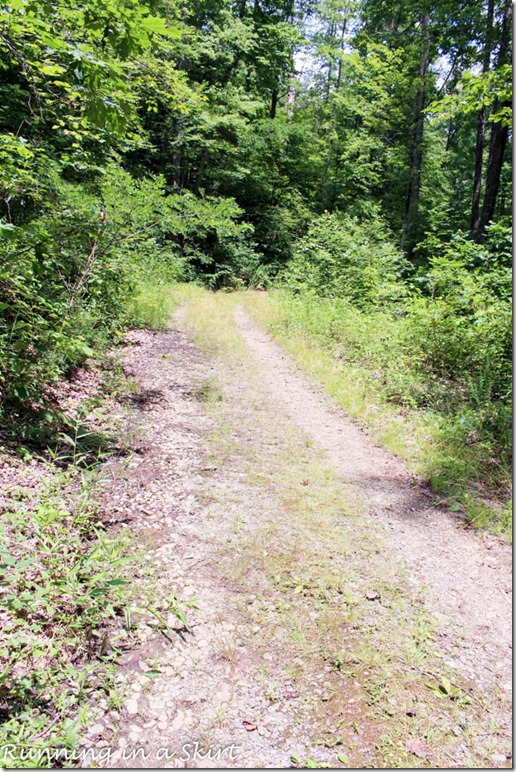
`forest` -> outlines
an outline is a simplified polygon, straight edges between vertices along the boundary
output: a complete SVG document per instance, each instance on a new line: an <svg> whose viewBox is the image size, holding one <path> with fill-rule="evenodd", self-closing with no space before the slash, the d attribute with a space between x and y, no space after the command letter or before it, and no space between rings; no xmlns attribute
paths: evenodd
<svg viewBox="0 0 516 772"><path fill-rule="evenodd" d="M505 487L510 463L511 289L512 7L508 0L479 2L351 0L215 0L139 3L128 0L97 0L84 4L14 0L0 11L1 117L0 411L5 431L40 441L66 419L53 404L53 383L137 322L133 299L144 286L181 281L202 283L211 289L278 288L289 298L283 322L316 337L324 348L343 349L349 362L369 365L387 401L432 412L443 425L456 457L446 474Z"/></svg>
<svg viewBox="0 0 516 772"><path fill-rule="evenodd" d="M434 414L455 450L445 477L484 481L493 491L506 487L510 456L511 306L511 3L492 0L474 2L353 0L211 0L141 4L131 0L97 0L84 4L13 0L0 11L1 117L0 413L5 432L41 442L67 419L54 406L53 384L138 321L134 299L143 288L178 281L202 283L212 289L277 288L283 300L283 321L353 363L369 367L386 401Z"/></svg>
<svg viewBox="0 0 516 772"><path fill-rule="evenodd" d="M254 627L237 617L238 639L205 666L208 680L224 660L236 662L250 639L251 661L262 645L284 675L289 705L295 705L312 665L347 698L387 732L366 742L350 731L350 751L322 734L312 745L327 761L288 756L290 767L393 765L494 766L510 764L504 671L509 574L505 550L511 529L512 343L512 6L510 0L87 0L9 0L0 9L0 745L72 749L90 707L122 716L119 658L153 631L172 644L180 633L195 650L190 624L220 602L226 624L246 592ZM355 525L357 515L307 439L294 442L274 402L254 383L231 383L254 357L238 336L256 323L320 384L375 442L406 462L420 495L400 529L445 510L461 524L432 538L416 533L424 586L449 574L451 583L428 602L442 614L432 622L382 545L376 527ZM238 589L230 597L227 579L198 605L188 562L192 544L183 544L185 569L175 551L154 563L138 552L154 542L117 513L109 520L102 475L130 512L142 495L156 539L170 527L159 519L167 506L186 519L201 565L222 565ZM230 474L240 452L240 486L225 503L218 533L241 539L265 589L258 591L242 569L208 550L213 511L196 520L181 509L192 475ZM164 460L145 491L131 466L146 456L131 432L116 423L124 409L137 414L143 404L155 422L150 466ZM184 438L159 402L146 404L117 356L131 340L141 383L173 395L194 427ZM232 407L206 369L200 386L193 377L201 365L169 320L178 307L191 340L212 357L223 351L222 381L236 400ZM193 408L180 402L185 395L212 415L211 456L201 459L195 441L206 428ZM453 638L463 606L446 606L463 572L467 628ZM168 666L155 657L137 665L137 676L159 683ZM158 334L179 336L172 382ZM246 712L241 735L266 745L268 736ZM181 648L182 667L203 692L198 669ZM316 719L333 711L326 684ZM128 703L123 724L135 719L138 690ZM366 503L375 515L374 486L364 485ZM227 687L224 674L209 687L215 696ZM470 663L489 674L471 682ZM253 506L244 541L240 519ZM120 463L125 489L108 463ZM284 628L294 630L278 644L273 635ZM239 303L251 320L238 327ZM271 704L278 700L273 680L267 686ZM172 453L162 426L177 439ZM440 648L453 639L461 641L443 655ZM455 668L464 649L467 668ZM265 751L263 765L279 760Z"/></svg>

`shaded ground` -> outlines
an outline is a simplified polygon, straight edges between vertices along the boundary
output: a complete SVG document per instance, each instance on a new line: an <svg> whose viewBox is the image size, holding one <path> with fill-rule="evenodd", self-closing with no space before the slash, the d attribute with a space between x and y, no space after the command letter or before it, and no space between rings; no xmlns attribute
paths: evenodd
<svg viewBox="0 0 516 772"><path fill-rule="evenodd" d="M176 315L177 330L161 333L135 332L129 337L125 367L139 385L126 432L142 434L138 454L108 467L103 499L112 523L129 522L156 576L156 607L163 623L161 636L148 625L142 629L143 645L128 657L119 676L122 723L117 709L100 708L84 744L109 749L109 767L278 767L323 765L353 767L434 766L505 766L510 764L510 644L509 551L500 543L466 532L446 514L429 508L425 492L412 481L400 462L377 448L320 391L309 385L283 353L237 309L235 324L228 304ZM203 356L191 340L199 335L211 356ZM185 613L189 630L178 619L178 610Z"/></svg>

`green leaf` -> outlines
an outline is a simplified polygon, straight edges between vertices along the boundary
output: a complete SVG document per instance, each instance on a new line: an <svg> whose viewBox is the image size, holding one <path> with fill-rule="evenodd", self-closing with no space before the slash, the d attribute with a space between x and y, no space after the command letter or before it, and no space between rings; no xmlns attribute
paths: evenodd
<svg viewBox="0 0 516 772"><path fill-rule="evenodd" d="M152 679L156 679L160 678L163 674L160 670L156 669L152 669L144 672L143 675L147 677Z"/></svg>
<svg viewBox="0 0 516 772"><path fill-rule="evenodd" d="M153 16L148 16L140 19L140 26L147 31L159 34L170 39L180 39L182 36L182 31L177 28L167 26L165 19Z"/></svg>
<svg viewBox="0 0 516 772"><path fill-rule="evenodd" d="M61 75L66 71L61 65L55 64L43 64L38 67L40 72L46 75Z"/></svg>
<svg viewBox="0 0 516 772"><path fill-rule="evenodd" d="M11 239L16 233L20 229L15 226L11 224L5 223L0 223L0 237L7 239Z"/></svg>

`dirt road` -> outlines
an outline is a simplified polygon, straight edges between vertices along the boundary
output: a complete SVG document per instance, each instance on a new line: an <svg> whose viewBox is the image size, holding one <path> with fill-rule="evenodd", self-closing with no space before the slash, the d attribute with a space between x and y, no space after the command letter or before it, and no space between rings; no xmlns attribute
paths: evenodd
<svg viewBox="0 0 516 772"><path fill-rule="evenodd" d="M136 425L144 438L140 452L122 469L111 468L105 504L112 522L129 521L156 577L156 607L171 626L165 637L146 624L141 647L128 658L119 677L123 723L115 710L100 707L87 741L107 750L112 767L389 767L510 767L510 553L507 546L467 531L447 513L434 509L426 491L412 480L401 462L378 448L316 387L309 383L280 349L229 299L197 296L175 316L175 331L131 334L125 356L125 369L137 379L139 389L128 426ZM177 608L184 610L190 629L180 630ZM169 600L174 592L182 603Z"/></svg>

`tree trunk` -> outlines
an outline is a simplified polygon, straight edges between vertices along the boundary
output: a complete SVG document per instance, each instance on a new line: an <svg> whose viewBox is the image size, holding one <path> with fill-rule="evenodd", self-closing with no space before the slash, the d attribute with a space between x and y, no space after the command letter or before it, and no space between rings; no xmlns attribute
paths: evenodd
<svg viewBox="0 0 516 772"><path fill-rule="evenodd" d="M276 115L277 106L278 100L278 91L279 90L275 89L272 92L271 100L270 115L270 119L275 119Z"/></svg>
<svg viewBox="0 0 516 772"><path fill-rule="evenodd" d="M323 191L323 197L331 212L333 210L336 198L336 189L337 185L335 177L333 184L331 198L328 203L326 191L328 186L330 171L334 155L334 135L337 119L337 104L334 96L332 107L332 119L330 125L330 134L328 146L328 151L322 185ZM344 49L345 37L347 26L347 19L346 16L343 20L340 31L339 52L337 71L337 77L333 92L335 96L340 89L342 78L342 54ZM328 90L327 99L329 102L330 94L330 78L328 78Z"/></svg>
<svg viewBox="0 0 516 772"><path fill-rule="evenodd" d="M500 122L493 122L491 129L488 164L486 175L485 192L481 214L473 233L476 243L482 243L485 237L485 229L492 219L494 214L507 142L508 138L508 126ZM496 63L498 67L510 61L510 39L512 27L512 5L510 0L506 0L504 10L500 40ZM493 107L494 114L502 107L512 107L510 102L499 103L497 101Z"/></svg>
<svg viewBox="0 0 516 772"><path fill-rule="evenodd" d="M194 194L199 195L202 183L202 180L207 159L208 159L208 150L205 148L202 154L201 158L197 172L194 185Z"/></svg>
<svg viewBox="0 0 516 772"><path fill-rule="evenodd" d="M420 191L424 127L425 81L429 63L430 36L429 32L430 18L428 14L421 19L421 30L422 42L420 51L419 72L419 86L416 98L416 119L410 155L409 178L402 235L402 248L411 254L414 244L414 226L417 213Z"/></svg>
<svg viewBox="0 0 516 772"><path fill-rule="evenodd" d="M174 127L175 141L172 156L173 174L173 178L172 182L174 187L178 188L182 188L182 151L183 147L182 136L182 118L178 118L174 120Z"/></svg>
<svg viewBox="0 0 516 772"><path fill-rule="evenodd" d="M486 111L484 106L478 113L475 153L475 165L472 204L470 223L470 229L473 233L478 229L480 205L482 185L483 155L485 139L486 117ZM489 0L487 9L486 32L483 60L482 73L486 73L490 70L492 47L492 33L494 9L494 0Z"/></svg>
<svg viewBox="0 0 516 772"><path fill-rule="evenodd" d="M291 121L294 113L296 92L295 87L294 75L291 75L288 93L287 102L287 114L289 121Z"/></svg>
<svg viewBox="0 0 516 772"><path fill-rule="evenodd" d="M475 153L475 165L473 189L472 205L470 223L470 229L473 233L477 230L479 222L478 223L479 216L482 185L483 156L485 135L486 119L486 111L484 106L478 113Z"/></svg>
<svg viewBox="0 0 516 772"><path fill-rule="evenodd" d="M479 244L485 239L485 229L492 219L494 214L498 192L500 184L500 180L504 157L508 136L508 126L499 122L492 124L490 140L490 144L488 166L486 176L485 192L482 211L475 235L475 239ZM511 102L505 102L502 107L510 107ZM494 109L500 108L499 104Z"/></svg>

